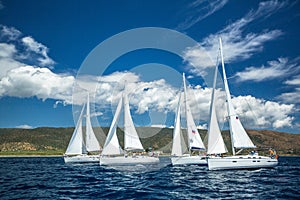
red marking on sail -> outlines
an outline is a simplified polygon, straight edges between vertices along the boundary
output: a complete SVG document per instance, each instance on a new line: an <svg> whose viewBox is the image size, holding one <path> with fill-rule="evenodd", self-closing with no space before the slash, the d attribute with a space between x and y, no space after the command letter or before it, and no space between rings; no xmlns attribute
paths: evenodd
<svg viewBox="0 0 300 200"><path fill-rule="evenodd" d="M196 134L196 131L194 130L191 131L193 132L191 133Z"/></svg>

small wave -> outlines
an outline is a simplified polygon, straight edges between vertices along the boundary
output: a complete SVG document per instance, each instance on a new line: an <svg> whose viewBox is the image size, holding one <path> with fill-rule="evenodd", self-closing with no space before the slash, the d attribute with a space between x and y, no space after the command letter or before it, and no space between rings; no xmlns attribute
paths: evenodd
<svg viewBox="0 0 300 200"><path fill-rule="evenodd" d="M0 172L1 176L0 183L0 189L1 199L29 199L33 197L37 198L52 199L97 199L101 198L126 199L137 199L141 196L147 199L206 199L204 198L229 199L254 198L258 197L262 199L294 198L299 199L300 172L299 169L300 158L286 158L282 157L279 165L273 169L243 170L213 171L208 171L207 167L199 166L178 166L174 167L162 165L147 165L139 164L131 166L113 166L85 165L66 165L58 158L46 158L42 160L39 158L17 158L13 160L4 160L7 158L1 158Z"/></svg>

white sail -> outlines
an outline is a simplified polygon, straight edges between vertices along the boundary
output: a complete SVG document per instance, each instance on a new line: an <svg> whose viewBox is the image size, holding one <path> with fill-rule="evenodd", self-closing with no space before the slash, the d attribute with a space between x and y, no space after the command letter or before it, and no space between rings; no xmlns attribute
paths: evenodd
<svg viewBox="0 0 300 200"><path fill-rule="evenodd" d="M129 103L126 91L125 91L123 95L124 100L124 149L127 150L140 150L144 151L144 149L141 143L138 135L134 126L134 124L131 117Z"/></svg>
<svg viewBox="0 0 300 200"><path fill-rule="evenodd" d="M212 91L211 103L210 112L210 118L208 132L208 145L207 154L217 154L226 153L227 151L227 149L223 140L220 129L218 123L215 107L215 93L217 74L218 70L218 66L216 66Z"/></svg>
<svg viewBox="0 0 300 200"><path fill-rule="evenodd" d="M237 114L236 113L231 101L231 97L228 85L227 78L225 70L223 57L222 46L222 42L220 37L220 47L222 66L223 78L226 95L228 112L228 115L230 127L231 139L234 147L239 148L254 148L256 147L251 140L243 127ZM233 155L234 153L234 148L233 150Z"/></svg>
<svg viewBox="0 0 300 200"><path fill-rule="evenodd" d="M66 151L65 154L68 155L77 155L86 153L86 149L83 143L83 138L82 125L83 113L85 106L85 104L82 108L80 115L78 120L74 131L68 146Z"/></svg>
<svg viewBox="0 0 300 200"><path fill-rule="evenodd" d="M88 152L96 151L100 151L100 146L94 132L92 128L90 117L90 109L89 94L87 98L86 116L86 148Z"/></svg>
<svg viewBox="0 0 300 200"><path fill-rule="evenodd" d="M181 95L180 93L179 100L176 114L175 121L175 125L173 131L173 142L171 155L175 156L179 156L183 155L183 142L182 138L180 122L181 102Z"/></svg>
<svg viewBox="0 0 300 200"><path fill-rule="evenodd" d="M116 131L117 127L117 123L121 112L123 100L122 97L119 101L114 117L111 125L103 148L102 155L115 155L122 154L123 152L120 146L119 141L117 137Z"/></svg>
<svg viewBox="0 0 300 200"><path fill-rule="evenodd" d="M186 87L185 76L183 72L183 76L184 94L184 99L185 111L186 117L187 129L189 148L190 150L194 149L193 150L199 149L197 150L205 150L205 147L198 131L192 116L191 110L187 100L187 91Z"/></svg>

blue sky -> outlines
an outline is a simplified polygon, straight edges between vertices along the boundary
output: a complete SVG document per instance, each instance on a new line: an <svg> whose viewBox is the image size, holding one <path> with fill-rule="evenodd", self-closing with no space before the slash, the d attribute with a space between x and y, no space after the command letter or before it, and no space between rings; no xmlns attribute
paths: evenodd
<svg viewBox="0 0 300 200"><path fill-rule="evenodd" d="M203 80L211 81L205 74L205 69L213 69L212 63L216 63L218 52L218 37L222 36L227 73L232 95L237 111L244 120L246 128L255 128L268 129L293 133L300 133L299 107L300 89L300 50L299 1L230 1L224 0L202 1L140 1L136 0L124 1L119 0L107 1L73 1L0 0L0 127L39 127L43 126L60 127L74 126L73 113L75 118L82 102L76 102L72 96L78 85L94 94L92 108L94 125L109 125L122 88L122 80L126 79L131 90L130 100L134 123L138 126L156 126L161 125L172 126L177 99L181 84L181 73L185 72L188 78L192 109L196 123L203 128L207 126L210 94L210 83L203 84ZM125 31L143 27L158 27L176 31L198 42L198 45L189 47L179 55L159 49L138 49L119 56L100 74L96 74L99 65L89 66L91 71L95 70L95 74L84 74L76 79L77 75L84 71L83 65L98 45ZM120 43L108 48L104 55L100 53L96 59L103 60L105 56L124 44ZM211 63L204 62L201 51L205 51ZM150 35L136 35L137 38L149 39ZM96 89L90 90L92 84L96 84ZM83 101L84 97L81 92L79 100ZM249 114L249 104L254 114ZM159 37L158 45L164 40ZM176 41L172 41L172 45L176 46Z"/></svg>

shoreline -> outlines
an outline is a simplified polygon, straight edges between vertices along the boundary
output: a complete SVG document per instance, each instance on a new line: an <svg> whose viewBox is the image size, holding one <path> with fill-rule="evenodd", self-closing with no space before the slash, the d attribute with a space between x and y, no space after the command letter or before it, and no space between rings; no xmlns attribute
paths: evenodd
<svg viewBox="0 0 300 200"><path fill-rule="evenodd" d="M0 158L4 158L15 157L63 157L63 155L0 155Z"/></svg>

